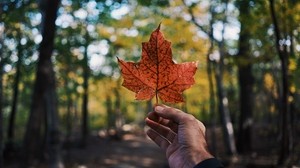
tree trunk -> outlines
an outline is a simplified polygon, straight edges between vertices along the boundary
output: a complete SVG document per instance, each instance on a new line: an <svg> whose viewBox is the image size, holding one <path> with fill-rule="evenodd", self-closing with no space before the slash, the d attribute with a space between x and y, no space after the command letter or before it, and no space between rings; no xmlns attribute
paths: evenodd
<svg viewBox="0 0 300 168"><path fill-rule="evenodd" d="M106 103L105 101L106 107L107 117L106 122L107 120L107 133L109 133L109 131L112 127L113 129L114 121L113 123L114 119L113 118L114 114L113 116L112 102L111 97L108 95L106 95Z"/></svg>
<svg viewBox="0 0 300 168"><path fill-rule="evenodd" d="M116 100L115 101L115 111L116 117L115 126L118 131L120 131L123 124L123 119L121 109L121 97L119 92L119 88L117 89L118 88L114 88L114 92Z"/></svg>
<svg viewBox="0 0 300 168"><path fill-rule="evenodd" d="M223 86L223 73L224 59L225 53L224 42L224 38L225 25L227 18L227 14L228 0L225 0L225 4L226 8L224 10L224 17L222 23L223 21L222 39L223 40L219 41L215 39L212 33L213 32L212 27L210 29L212 30L208 31L202 25L197 22L192 9L193 8L192 6L188 7L188 12L190 13L191 17L191 21L202 31L209 36L209 37L213 44L215 42L217 43L219 48L220 58L219 62L216 62L215 67L215 76L217 87L218 110L220 114L221 118L222 128L223 126L224 140L226 145L227 153L233 155L237 154L236 153L236 149L234 136L234 132L232 124L229 110L228 105L228 100L225 94ZM184 0L182 0L183 4L187 6L187 5ZM213 14L214 14L210 8L213 20Z"/></svg>
<svg viewBox="0 0 300 168"><path fill-rule="evenodd" d="M51 77L52 81L51 84L51 88L48 89L45 94L46 108L47 129L46 133L48 134L46 141L47 148L47 152L49 157L49 168L58 168L63 167L61 162L60 153L60 137L59 124L59 120L57 108L57 96L55 88L55 75L53 71L52 75L54 75ZM53 70L53 66L52 64L52 68Z"/></svg>
<svg viewBox="0 0 300 168"><path fill-rule="evenodd" d="M3 67L4 63L3 62L2 47L0 49L0 168L4 168L3 150L3 140L4 142L3 133L3 120L4 122L3 117ZM0 36L0 42L1 46L3 46L3 41L1 40L3 40Z"/></svg>
<svg viewBox="0 0 300 168"><path fill-rule="evenodd" d="M82 104L82 136L81 143L82 147L85 147L87 139L88 133L89 135L88 117L88 86L89 75L90 71L88 63L88 55L87 51L88 45L88 33L86 30L86 42L84 55L83 64L83 76L84 80L83 85L83 91L84 89Z"/></svg>
<svg viewBox="0 0 300 168"><path fill-rule="evenodd" d="M211 130L212 128L211 135L211 140L212 144L211 147L211 151L213 154L217 154L217 150L216 135L216 126L217 122L216 117L216 110L215 106L216 106L215 98L215 94L213 80L213 76L212 69L214 68L213 66L213 62L209 60L209 56L207 56L207 71L209 86L210 103L209 107L211 122Z"/></svg>
<svg viewBox="0 0 300 168"><path fill-rule="evenodd" d="M214 40L213 34L214 32L213 25L215 17L215 13L214 12L213 7L211 4L210 9L211 18L209 27L210 27L209 35L210 41L210 47L206 57L207 67L206 71L207 71L208 80L209 86L209 101L210 99L209 109L211 121L211 130L212 128L211 135L211 141L212 145L211 146L210 145L212 154L216 155L217 153L216 133L216 122L217 124L216 115L216 111L215 92L213 80L213 74L214 64L215 62L210 59L211 54L213 53L214 45Z"/></svg>
<svg viewBox="0 0 300 168"><path fill-rule="evenodd" d="M246 153L250 153L252 149L251 139L253 120L252 115L253 117L253 90L254 78L252 74L252 68L251 57L250 44L248 43L250 34L250 30L247 24L250 15L249 2L248 0L241 0L237 2L239 3L240 17L241 29L239 41L239 50L238 57L239 61L238 68L238 78L240 90L240 111L238 137L237 142L237 146L239 153L245 154Z"/></svg>
<svg viewBox="0 0 300 168"><path fill-rule="evenodd" d="M66 132L67 130L66 135L67 133L66 137L68 144L70 141L70 140L72 132L72 124L73 120L72 118L73 104L73 100L70 92L68 86L68 82L66 79L65 83L66 81L67 97L67 107L66 122Z"/></svg>
<svg viewBox="0 0 300 168"><path fill-rule="evenodd" d="M224 62L225 54L225 46L224 39L225 25L227 21L227 14L228 0L226 0L225 4L226 6L224 13L225 17L223 19L222 39L218 44L220 56L220 60L219 61L216 65L215 77L216 79L217 89L218 105L218 109L220 114L222 127L223 129L224 140L226 145L227 153L230 155L235 155L237 154L235 141L233 125L232 125L230 113L228 105L228 100L225 93L223 85Z"/></svg>
<svg viewBox="0 0 300 168"><path fill-rule="evenodd" d="M8 142L6 145L6 147L8 150L9 151L14 148L14 143L13 145L14 137L14 133L15 119L17 110L17 106L19 90L19 85L21 70L20 70L22 62L22 47L19 41L18 45L17 50L18 48L18 59L16 68L16 72L13 90L12 108L9 118L9 121L7 135Z"/></svg>
<svg viewBox="0 0 300 168"><path fill-rule="evenodd" d="M116 135L118 139L122 139L122 134L123 118L121 108L121 96L119 92L119 88L114 88L114 92L116 100L115 101L115 121Z"/></svg>
<svg viewBox="0 0 300 168"><path fill-rule="evenodd" d="M281 165L286 164L291 153L292 145L291 119L289 108L289 104L288 99L289 95L288 84L288 63L289 57L286 44L281 45L280 43L281 39L281 33L279 28L275 11L275 7L274 0L270 0L270 10L274 28L275 36L276 47L281 63L282 86L281 105L281 111L280 109L281 115L280 129L281 131L281 143L279 155L278 164Z"/></svg>
<svg viewBox="0 0 300 168"><path fill-rule="evenodd" d="M68 65L64 71L65 71L64 87L67 99L67 104L66 121L65 119L66 125L66 138L67 146L70 142L70 141L72 130L72 124L73 120L72 116L72 112L74 109L73 103L72 92L70 88L70 79L68 77L70 72L70 68ZM71 62L71 60L69 58L72 56L68 55L67 58L67 62Z"/></svg>
<svg viewBox="0 0 300 168"><path fill-rule="evenodd" d="M225 95L223 85L223 71L221 63L219 63L218 65L217 63L215 75L217 87L218 106L218 110L220 114L222 127L223 129L223 133L226 149L227 153L230 155L234 155L237 153L236 150L234 135L234 132L232 124L229 110L228 105L228 100L226 96Z"/></svg>
<svg viewBox="0 0 300 168"><path fill-rule="evenodd" d="M55 32L56 28L55 23L57 16L57 12L60 0L45 0L40 2L43 19L42 20L42 35L43 39L40 45L39 52L40 52L38 61L35 85L33 93L31 109L23 144L23 153L24 163L20 167L30 167L36 163L42 161L37 159L42 156L45 149L42 145L43 140L42 136L45 131L44 135L47 136L47 154L49 157L49 167L53 168L57 168L62 166L59 160L59 133L58 124L57 103L55 89L55 76L51 59L53 48ZM46 117L47 130L42 131L42 122Z"/></svg>
<svg viewBox="0 0 300 168"><path fill-rule="evenodd" d="M253 111L253 77L251 72L252 66L250 65L245 66L241 65L243 66L239 66L238 74L238 78L240 89L240 110L239 125L238 140L237 145L239 152L243 154L250 153L252 149L252 144L251 140L252 136L253 117L252 119Z"/></svg>

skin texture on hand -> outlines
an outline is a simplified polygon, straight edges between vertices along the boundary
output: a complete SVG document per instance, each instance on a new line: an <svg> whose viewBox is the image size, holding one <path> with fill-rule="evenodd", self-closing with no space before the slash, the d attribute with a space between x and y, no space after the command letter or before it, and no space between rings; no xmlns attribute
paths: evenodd
<svg viewBox="0 0 300 168"><path fill-rule="evenodd" d="M151 128L147 131L147 135L165 152L168 159L169 164L170 168L191 168L202 161L214 157L208 152L205 136L205 126L198 120L193 116L189 114L183 112L177 109L173 108L164 105L156 106L154 112L150 112L145 120L147 125Z"/></svg>

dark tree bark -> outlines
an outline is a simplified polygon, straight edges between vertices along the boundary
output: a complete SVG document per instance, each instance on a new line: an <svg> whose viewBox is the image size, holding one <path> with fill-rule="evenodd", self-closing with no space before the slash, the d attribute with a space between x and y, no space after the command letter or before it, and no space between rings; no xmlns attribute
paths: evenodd
<svg viewBox="0 0 300 168"><path fill-rule="evenodd" d="M210 102L209 108L211 120L211 130L212 128L211 135L211 141L212 143L210 151L211 149L211 151L214 155L217 154L217 145L216 132L216 128L217 120L216 111L215 92L213 80L213 72L214 64L213 62L209 60L209 54L207 57L207 72L209 84Z"/></svg>
<svg viewBox="0 0 300 168"><path fill-rule="evenodd" d="M88 63L88 54L87 52L89 37L87 30L85 35L86 39L85 45L85 49L83 63L83 80L84 78L83 86L83 90L82 109L82 136L81 143L82 147L85 147L87 139L87 137L89 133L88 114L88 96L89 86L88 82L90 74L90 69Z"/></svg>
<svg viewBox="0 0 300 168"><path fill-rule="evenodd" d="M121 108L121 96L119 92L120 88L114 88L114 92L116 100L115 101L115 116L116 114L115 119L115 121L116 135L118 139L122 139L122 134L123 118Z"/></svg>
<svg viewBox="0 0 300 168"><path fill-rule="evenodd" d="M240 93L239 92L240 102L240 109L239 126L237 142L237 148L239 152L243 154L251 152L252 146L251 141L251 137L253 121L253 90L254 78L252 74L252 67L250 45L248 42L250 37L250 28L248 27L249 23L248 19L250 15L250 8L248 0L240 0L238 2L240 13L240 18L241 28L239 41L238 66L238 77Z"/></svg>
<svg viewBox="0 0 300 168"><path fill-rule="evenodd" d="M111 97L108 95L106 95L106 103L105 101L106 107L107 117L106 122L107 120L107 131L108 133L110 129L113 128L113 124L114 126L113 121L114 121L113 119L113 115L112 102Z"/></svg>
<svg viewBox="0 0 300 168"><path fill-rule="evenodd" d="M71 85L75 83L71 80L70 80L69 76L72 69L72 66L66 66L64 70L63 68L64 74L64 87L67 99L67 109L65 122L66 124L66 144L68 148L71 140L71 136L74 123L73 124L74 118L74 114L75 108L74 99L72 96L72 89ZM64 57L66 63L72 63L72 55L66 55L65 58Z"/></svg>
<svg viewBox="0 0 300 168"><path fill-rule="evenodd" d="M228 0L225 0L225 3L226 7L224 10L224 14L225 16L222 21L223 26L222 33L222 39L218 44L219 51L220 55L220 59L218 63L216 65L215 75L217 87L217 89L218 107L221 119L221 123L222 125L224 138L226 146L226 150L229 155L235 155L237 154L235 141L233 125L232 124L230 113L228 105L228 99L225 93L224 87L223 84L224 62L225 56L225 43L224 39L225 25L227 21L227 16Z"/></svg>
<svg viewBox="0 0 300 168"><path fill-rule="evenodd" d="M115 125L118 131L121 130L122 125L123 125L122 119L121 104L121 96L119 92L119 88L114 88L114 92L116 100L115 101L115 110L116 118Z"/></svg>
<svg viewBox="0 0 300 168"><path fill-rule="evenodd" d="M73 123L72 117L73 105L73 101L71 93L71 90L69 88L68 83L69 85L68 78L66 78L65 82L65 86L67 97L67 106L66 123L66 129L67 133L66 138L68 144L70 141L72 130L72 121ZM68 76L69 71L67 68L67 73L66 73Z"/></svg>
<svg viewBox="0 0 300 168"><path fill-rule="evenodd" d="M223 81L223 77L224 69L223 71L224 65L224 55L225 57L224 48L224 42L219 43L220 58L220 62L216 65L215 74L217 89L218 109L218 110L220 114L221 124L222 124L224 140L226 145L226 150L229 155L235 155L237 154L235 141L234 134L233 125L232 125L230 113L228 105L228 100L224 90Z"/></svg>
<svg viewBox="0 0 300 168"><path fill-rule="evenodd" d="M281 142L279 155L278 164L280 165L285 164L291 154L292 144L291 145L292 140L291 136L292 136L291 122L291 118L288 99L289 95L288 84L288 69L289 53L288 53L286 44L280 44L281 39L282 41L282 34L284 35L279 28L277 19L276 14L274 0L269 0L271 16L272 18L274 28L276 49L278 53L281 63L282 88L281 103L281 110L280 108L281 116L280 128L281 132Z"/></svg>
<svg viewBox="0 0 300 168"><path fill-rule="evenodd" d="M208 35L212 43L217 43L217 47L219 48L220 59L217 63L216 61L214 68L215 72L215 77L217 88L216 88L218 104L218 112L219 110L222 125L224 137L224 139L226 146L227 153L231 155L235 155L237 153L236 148L234 136L234 132L231 120L230 113L228 105L228 100L223 87L223 79L225 50L224 35L225 27L224 29L227 19L227 14L228 0L225 0L224 4L225 4L224 14L225 16L222 21L224 26L223 25L222 36L222 40L220 41L216 40L213 35L211 30L207 30L201 25L197 22L192 9L192 6L190 7L186 5L184 0L181 1L187 6L189 14L191 15L191 21L203 32Z"/></svg>
<svg viewBox="0 0 300 168"><path fill-rule="evenodd" d="M40 6L43 18L41 23L43 40L40 45L39 52L39 58L37 68L36 79L33 93L31 109L23 144L23 154L24 162L20 167L29 167L36 162L40 162L39 158L44 155L45 150L49 163L49 167L54 168L60 167L62 166L59 160L59 134L58 123L57 100L55 89L55 75L51 58L53 49L55 32L56 30L55 21L57 17L57 10L61 0L45 0L40 2ZM46 136L46 147L43 146L43 135ZM46 124L46 130L42 130L42 124L44 120Z"/></svg>
<svg viewBox="0 0 300 168"><path fill-rule="evenodd" d="M209 91L210 99L209 97L210 103L209 108L211 120L211 130L212 128L211 135L211 143L212 141L211 149L210 149L215 156L217 154L216 131L216 122L217 124L216 115L216 111L215 92L213 80L213 71L215 62L210 59L210 57L213 52L214 46L214 41L211 39L214 39L213 35L214 31L213 26L215 16L215 12L213 11L213 7L214 6L210 5L210 10L211 18L209 27L210 27L209 35L210 41L210 47L206 57L207 67L206 71L207 71L209 87Z"/></svg>
<svg viewBox="0 0 300 168"><path fill-rule="evenodd" d="M3 77L3 67L4 63L3 62L2 47L0 49L0 168L2 168L4 167L3 150L3 140L4 142L3 133L3 79L2 81ZM3 45L2 41L3 43L1 36L0 38L0 42L1 46L3 46Z"/></svg>
<svg viewBox="0 0 300 168"><path fill-rule="evenodd" d="M252 119L253 113L253 79L254 79L251 72L252 68L252 65L248 64L249 65L240 65L238 71L238 78L240 89L240 109L239 126L237 142L237 146L239 153L243 154L250 153L252 150L252 144L251 140L252 138L251 134L252 136L253 117Z"/></svg>
<svg viewBox="0 0 300 168"><path fill-rule="evenodd" d="M2 91L3 90L2 83L2 68L1 59L0 61L0 168L3 168L4 161L3 156L3 139L4 141L3 136L3 110Z"/></svg>
<svg viewBox="0 0 300 168"><path fill-rule="evenodd" d="M7 135L8 143L7 141L6 148L9 150L13 149L14 143L13 145L14 137L14 133L15 127L14 129L15 123L15 119L17 111L17 106L19 91L19 85L21 72L20 67L21 69L22 59L22 55L23 53L21 45L19 41L17 48L18 52L18 59L16 69L15 81L14 82L13 90L12 109L9 117L9 121Z"/></svg>

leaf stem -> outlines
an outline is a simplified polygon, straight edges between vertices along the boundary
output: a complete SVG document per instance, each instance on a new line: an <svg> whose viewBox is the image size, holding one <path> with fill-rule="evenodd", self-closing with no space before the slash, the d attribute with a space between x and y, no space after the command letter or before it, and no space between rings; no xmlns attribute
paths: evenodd
<svg viewBox="0 0 300 168"><path fill-rule="evenodd" d="M156 105L158 105L158 95L156 90Z"/></svg>

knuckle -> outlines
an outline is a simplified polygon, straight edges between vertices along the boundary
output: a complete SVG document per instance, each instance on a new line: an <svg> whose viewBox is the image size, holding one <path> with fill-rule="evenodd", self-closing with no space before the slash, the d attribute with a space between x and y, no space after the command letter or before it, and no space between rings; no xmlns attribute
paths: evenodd
<svg viewBox="0 0 300 168"><path fill-rule="evenodd" d="M173 112L174 110L174 109L170 107L166 107L161 111L164 112Z"/></svg>
<svg viewBox="0 0 300 168"><path fill-rule="evenodd" d="M202 131L203 132L205 133L206 129L205 125L200 121L198 121L198 124L200 128Z"/></svg>
<svg viewBox="0 0 300 168"><path fill-rule="evenodd" d="M196 119L193 115L189 114L186 114L185 116L185 120L189 122L193 122L197 120Z"/></svg>

